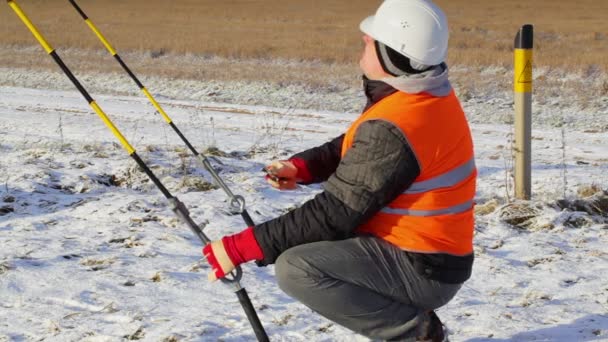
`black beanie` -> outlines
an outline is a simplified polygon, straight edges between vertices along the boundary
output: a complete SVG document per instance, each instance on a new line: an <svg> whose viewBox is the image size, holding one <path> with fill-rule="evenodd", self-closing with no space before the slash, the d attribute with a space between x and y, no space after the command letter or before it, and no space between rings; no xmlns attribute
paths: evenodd
<svg viewBox="0 0 608 342"><path fill-rule="evenodd" d="M375 41L376 52L381 65L384 71L393 76L400 76L406 74L418 74L428 70L433 67L431 66L426 67L422 70L420 70L413 68L408 57L404 56L388 46L376 40Z"/></svg>

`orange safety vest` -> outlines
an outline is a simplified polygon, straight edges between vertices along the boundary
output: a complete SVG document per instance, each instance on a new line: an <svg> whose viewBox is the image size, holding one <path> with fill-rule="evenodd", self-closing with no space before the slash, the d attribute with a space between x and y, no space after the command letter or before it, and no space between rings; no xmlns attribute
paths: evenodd
<svg viewBox="0 0 608 342"><path fill-rule="evenodd" d="M371 233L405 250L424 253L445 253L455 255L466 255L473 252L474 215L473 210L477 170L475 166L472 140L470 130L464 113L453 91L447 97L434 97L426 93L410 94L398 91L375 104L361 115L345 133L341 152L343 157L351 146L357 129L361 123L370 120L386 120L400 128L417 158L421 172L412 185L360 227L356 230L361 233Z"/></svg>

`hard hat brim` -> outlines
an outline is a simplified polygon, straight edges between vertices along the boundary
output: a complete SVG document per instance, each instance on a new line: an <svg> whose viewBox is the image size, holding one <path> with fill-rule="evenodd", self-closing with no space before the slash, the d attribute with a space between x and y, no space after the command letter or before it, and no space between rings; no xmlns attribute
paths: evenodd
<svg viewBox="0 0 608 342"><path fill-rule="evenodd" d="M359 26L360 30L364 33L373 38L377 40L373 31L373 24L375 16L370 16L361 21L361 22Z"/></svg>

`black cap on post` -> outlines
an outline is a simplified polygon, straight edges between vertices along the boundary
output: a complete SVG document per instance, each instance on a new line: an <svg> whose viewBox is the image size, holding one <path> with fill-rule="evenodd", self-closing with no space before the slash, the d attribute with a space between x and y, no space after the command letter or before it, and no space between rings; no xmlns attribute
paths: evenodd
<svg viewBox="0 0 608 342"><path fill-rule="evenodd" d="M533 49L533 25L527 24L521 27L516 36L514 46L517 49Z"/></svg>

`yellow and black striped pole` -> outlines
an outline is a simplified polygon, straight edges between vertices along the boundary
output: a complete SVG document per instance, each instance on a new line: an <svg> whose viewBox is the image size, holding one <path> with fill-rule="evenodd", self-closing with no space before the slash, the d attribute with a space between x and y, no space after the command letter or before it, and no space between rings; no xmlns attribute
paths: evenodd
<svg viewBox="0 0 608 342"><path fill-rule="evenodd" d="M147 97L154 107L167 123L172 124L172 121L163 109L155 99L146 88L138 79L132 72L124 62L117 52L92 21L88 17L84 12L78 5L74 0L68 0L78 12L84 20L89 27L106 48L110 54L114 56L117 61L130 76L144 94Z"/></svg>
<svg viewBox="0 0 608 342"><path fill-rule="evenodd" d="M515 117L515 196L519 199L531 199L531 131L532 99L532 85L533 81L532 77L533 45L533 25L524 25L518 32L515 39L514 50L514 95Z"/></svg>
<svg viewBox="0 0 608 342"><path fill-rule="evenodd" d="M193 232L201 241L204 245L212 242L203 232L200 226L194 222L185 206L178 198L173 196L138 155L136 151L104 112L97 104L67 66L26 15L17 3L13 0L7 0L8 5L10 6L44 49L55 61L97 114L120 142L124 148L168 200L172 210ZM245 289L241 287L239 282L242 277L242 271L239 266L232 274L232 278L223 278L222 281L232 285L243 308L250 322L259 341L268 341L268 337L261 323Z"/></svg>
<svg viewBox="0 0 608 342"><path fill-rule="evenodd" d="M245 208L245 201L242 196L234 195L214 169L209 161L204 155L199 153L186 138L152 95L125 63L111 44L91 20L74 0L69 1L107 50L116 60L148 99L157 111L172 128L193 154L203 166L212 176L216 182L226 193L230 199L230 205L236 209L241 215L247 226L254 226L255 224Z"/></svg>

